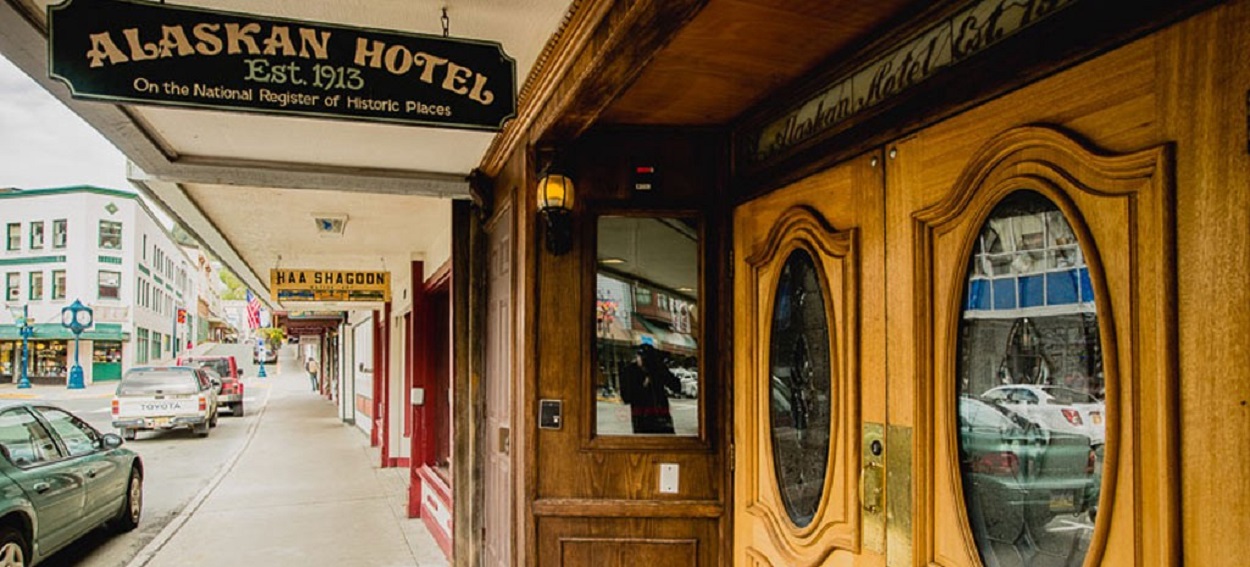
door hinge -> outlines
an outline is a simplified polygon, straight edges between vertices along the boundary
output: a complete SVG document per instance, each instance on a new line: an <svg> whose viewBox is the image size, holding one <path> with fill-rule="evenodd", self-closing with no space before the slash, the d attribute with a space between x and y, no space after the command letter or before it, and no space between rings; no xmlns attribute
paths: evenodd
<svg viewBox="0 0 1250 567"><path fill-rule="evenodd" d="M736 448L735 444L731 442L728 447L729 463L729 467L731 472L735 471L736 465Z"/></svg>

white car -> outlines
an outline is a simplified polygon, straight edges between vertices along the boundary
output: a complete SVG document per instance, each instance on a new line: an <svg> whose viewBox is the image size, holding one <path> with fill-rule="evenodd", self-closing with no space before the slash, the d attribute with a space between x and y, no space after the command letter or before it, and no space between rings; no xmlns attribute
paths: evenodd
<svg viewBox="0 0 1250 567"><path fill-rule="evenodd" d="M211 428L216 426L218 418L218 400L215 386L208 374L200 369L180 366L167 367L137 367L126 372L117 388L112 404L112 423L126 440L133 440L139 430L164 430L187 427L201 437L207 436Z"/></svg>
<svg viewBox="0 0 1250 567"><path fill-rule="evenodd" d="M1017 384L994 387L981 395L982 400L1000 405L1036 421L1049 429L1088 436L1092 446L1099 446L1105 443L1105 404L1091 395L1062 386Z"/></svg>
<svg viewBox="0 0 1250 567"><path fill-rule="evenodd" d="M685 398L698 398L698 376L697 371L685 368L676 367L669 370L679 379L681 386L681 396Z"/></svg>

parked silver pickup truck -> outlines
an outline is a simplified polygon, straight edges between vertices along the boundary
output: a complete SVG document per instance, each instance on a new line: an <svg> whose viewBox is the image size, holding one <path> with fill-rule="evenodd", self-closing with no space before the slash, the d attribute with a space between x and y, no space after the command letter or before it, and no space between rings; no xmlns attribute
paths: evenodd
<svg viewBox="0 0 1250 567"><path fill-rule="evenodd" d="M174 366L170 367L136 367L126 372L119 385L112 403L112 423L126 440L133 440L139 430L160 430L187 427L203 438L217 424L218 401L215 386L205 372L197 368Z"/></svg>

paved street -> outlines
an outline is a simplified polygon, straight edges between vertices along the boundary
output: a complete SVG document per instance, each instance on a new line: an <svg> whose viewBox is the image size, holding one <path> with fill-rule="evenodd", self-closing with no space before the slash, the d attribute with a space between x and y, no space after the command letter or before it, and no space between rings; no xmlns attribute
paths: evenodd
<svg viewBox="0 0 1250 567"><path fill-rule="evenodd" d="M224 410L218 425L207 438L197 438L188 431L146 432L125 445L141 455L146 465L144 516L138 530L120 535L99 529L56 554L42 565L119 567L211 565L223 562L245 565L317 565L334 563L368 565L446 565L421 521L404 518L403 470L376 468L377 456L361 432L338 421L332 404L308 391L308 380L293 359L294 349L285 349L277 367L267 366L269 378L258 378L246 345L218 345L208 352L234 354L245 370L245 416L232 417ZM67 408L102 431L111 431L110 403L115 383L94 385L77 392L47 385L19 391L11 385L0 386L0 398L28 399Z"/></svg>

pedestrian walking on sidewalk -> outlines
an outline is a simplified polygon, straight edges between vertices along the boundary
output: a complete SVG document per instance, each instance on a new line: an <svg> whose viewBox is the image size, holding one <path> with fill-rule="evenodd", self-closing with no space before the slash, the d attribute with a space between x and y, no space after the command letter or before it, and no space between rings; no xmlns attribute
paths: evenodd
<svg viewBox="0 0 1250 567"><path fill-rule="evenodd" d="M319 381L318 379L319 365L315 359L310 357L306 362L305 367L307 372L308 372L312 389L315 392L319 390Z"/></svg>

